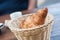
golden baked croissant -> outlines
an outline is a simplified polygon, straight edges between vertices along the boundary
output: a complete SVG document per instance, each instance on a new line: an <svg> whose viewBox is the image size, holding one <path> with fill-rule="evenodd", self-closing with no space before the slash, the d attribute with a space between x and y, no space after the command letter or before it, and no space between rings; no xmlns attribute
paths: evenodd
<svg viewBox="0 0 60 40"><path fill-rule="evenodd" d="M24 20L22 20L20 24L20 28L30 28L35 26L44 24L44 22L48 12L48 9L46 8L42 9L39 10L35 13L30 16L29 16Z"/></svg>

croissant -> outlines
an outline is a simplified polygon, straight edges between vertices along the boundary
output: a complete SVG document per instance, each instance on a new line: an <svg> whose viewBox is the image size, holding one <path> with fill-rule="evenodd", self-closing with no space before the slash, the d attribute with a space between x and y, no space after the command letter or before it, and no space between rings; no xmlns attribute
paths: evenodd
<svg viewBox="0 0 60 40"><path fill-rule="evenodd" d="M28 28L35 27L35 26L44 24L44 22L48 12L48 9L46 8L42 8L44 9L40 9L35 13L34 13L26 18L26 19L21 21L20 26L20 28Z"/></svg>

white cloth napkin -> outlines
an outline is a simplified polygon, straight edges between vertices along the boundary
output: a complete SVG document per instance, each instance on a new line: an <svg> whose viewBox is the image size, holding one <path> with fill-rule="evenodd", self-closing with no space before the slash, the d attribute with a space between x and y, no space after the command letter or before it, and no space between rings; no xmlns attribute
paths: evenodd
<svg viewBox="0 0 60 40"><path fill-rule="evenodd" d="M16 18L20 18L18 17L22 16L22 12L14 12L10 14L10 16L11 20Z"/></svg>

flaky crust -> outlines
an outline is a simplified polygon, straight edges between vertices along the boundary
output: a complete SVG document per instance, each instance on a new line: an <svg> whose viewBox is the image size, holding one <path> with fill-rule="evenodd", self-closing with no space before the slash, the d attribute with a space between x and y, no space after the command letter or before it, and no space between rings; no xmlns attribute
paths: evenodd
<svg viewBox="0 0 60 40"><path fill-rule="evenodd" d="M48 9L46 8L41 9L37 10L37 12L32 14L32 15L27 17L26 19L21 21L20 26L20 28L28 28L35 27L35 26L44 24L44 22L48 12Z"/></svg>

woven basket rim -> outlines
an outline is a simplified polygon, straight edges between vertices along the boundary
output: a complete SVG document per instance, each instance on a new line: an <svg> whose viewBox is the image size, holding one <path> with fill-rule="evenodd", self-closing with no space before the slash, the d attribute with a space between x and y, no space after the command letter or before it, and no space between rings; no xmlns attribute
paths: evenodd
<svg viewBox="0 0 60 40"><path fill-rule="evenodd" d="M28 28L24 29L16 28L16 30L13 26L13 30L12 27L8 27L12 30L20 31L30 30L39 28L48 26L48 25L52 23L53 20L54 22L54 18L53 15L49 14L46 15L50 17L50 21L49 22L42 25L38 25L39 27L30 28L26 29ZM23 16L32 15L30 14L25 14L27 15L23 15ZM11 22L15 20L14 18L12 21L11 19ZM22 16L21 15L21 17L22 17ZM18 18L17 17L17 19L18 19Z"/></svg>

